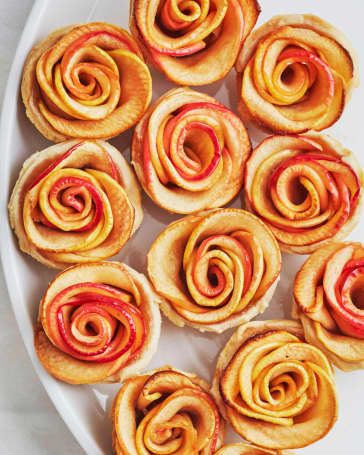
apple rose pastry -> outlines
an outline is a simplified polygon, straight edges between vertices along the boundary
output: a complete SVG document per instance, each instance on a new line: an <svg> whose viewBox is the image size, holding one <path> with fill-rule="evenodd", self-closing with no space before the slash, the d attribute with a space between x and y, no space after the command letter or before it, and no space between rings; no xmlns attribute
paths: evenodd
<svg viewBox="0 0 364 455"><path fill-rule="evenodd" d="M217 455L283 455L291 453L293 455L293 452L271 450L262 448L254 445L242 443L235 443L237 444L232 444L224 446L214 454Z"/></svg>
<svg viewBox="0 0 364 455"><path fill-rule="evenodd" d="M171 224L156 238L148 254L148 272L155 289L164 298L161 302L161 309L172 322L179 326L189 325L203 331L221 332L251 319L267 308L278 282L281 266L281 257L279 247L269 229L256 217L248 212L237 209L220 209L185 217Z"/></svg>
<svg viewBox="0 0 364 455"><path fill-rule="evenodd" d="M294 321L286 320L250 322L239 327L220 354L218 360L212 388L212 392L221 408L222 413L240 436L259 446L270 449L281 450L306 446L324 437L332 427L337 418L337 395L331 365L321 350L303 341L303 331L301 325Z"/></svg>
<svg viewBox="0 0 364 455"><path fill-rule="evenodd" d="M34 47L29 54L25 63L21 88L23 101L25 105L27 116L43 136L54 142L60 142L72 138L106 139L116 136L136 124L147 108L151 99L152 85L151 76L136 42L128 32L116 26L101 22L67 27L54 32Z"/></svg>
<svg viewBox="0 0 364 455"><path fill-rule="evenodd" d="M304 264L296 276L294 287L295 314L301 320L307 341L322 349L331 361L340 368L348 371L364 367L364 246L359 243L331 243L313 253Z"/></svg>
<svg viewBox="0 0 364 455"><path fill-rule="evenodd" d="M272 136L265 139L255 149L246 164L245 185L247 207L266 222L279 242L283 251L301 254L308 254L332 240L343 240L356 225L359 218L362 199L363 176L360 167L352 154L339 143L329 136L312 133L300 136L296 135Z"/></svg>
<svg viewBox="0 0 364 455"><path fill-rule="evenodd" d="M82 384L102 382L119 382L138 372L146 367L157 348L161 324L157 298L145 276L125 265L117 262L100 262L73 266L58 274L48 287L40 304L39 324L35 332L35 348L40 361L48 372L58 379L73 384Z"/></svg>
<svg viewBox="0 0 364 455"><path fill-rule="evenodd" d="M358 66L355 54L349 42L336 28L316 16L308 15L287 15L275 17L254 31L247 39L236 62L236 69L238 73L238 84L240 92L239 112L244 120L252 121L262 128L275 133L300 133L310 130L319 131L329 127L339 119L352 90L359 83Z"/></svg>
<svg viewBox="0 0 364 455"><path fill-rule="evenodd" d="M64 268L71 263L93 262L113 256L121 249L141 222L143 216L140 191L136 178L129 165L116 148L103 141L92 141L72 140L55 145L33 155L25 161L12 194L9 205L9 215L11 224L18 238L22 250L49 267Z"/></svg>
<svg viewBox="0 0 364 455"><path fill-rule="evenodd" d="M222 435L224 426L216 405L208 390L208 385L201 379L194 375L166 367L147 374L130 378L122 386L114 402L112 415L113 419L113 446L117 455L132 455L143 454L156 455L165 454L212 455L221 444Z"/></svg>
<svg viewBox="0 0 364 455"><path fill-rule="evenodd" d="M243 182L244 164L251 150L250 141L245 128L238 117L210 96L185 88L179 88L170 91L161 97L149 110L135 129L132 146L132 160L138 177L144 189L156 204L171 212L188 214L207 208L218 207L226 204L239 192Z"/></svg>
<svg viewBox="0 0 364 455"><path fill-rule="evenodd" d="M238 55L241 45L256 23L260 10L257 0L131 0L130 30L141 45L145 54L158 70L164 73L166 77L178 85L203 85L211 83L223 78L232 68Z"/></svg>

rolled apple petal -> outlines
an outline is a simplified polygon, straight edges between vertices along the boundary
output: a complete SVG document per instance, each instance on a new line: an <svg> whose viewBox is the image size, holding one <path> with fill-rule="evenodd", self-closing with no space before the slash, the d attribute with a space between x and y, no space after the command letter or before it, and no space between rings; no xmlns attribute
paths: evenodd
<svg viewBox="0 0 364 455"><path fill-rule="evenodd" d="M270 228L278 241L282 250L293 253L308 254L330 242L344 239L357 224L363 199L363 176L362 171L353 154L329 136L315 133L307 133L303 135L270 136L260 143L247 161L245 178L246 204L249 209L263 219Z"/></svg>
<svg viewBox="0 0 364 455"><path fill-rule="evenodd" d="M301 133L311 130L320 131L330 126L339 119L352 91L358 84L358 67L356 55L346 37L332 25L313 15L286 15L274 17L253 32L247 39L236 62L236 67L240 92L239 112L243 120L251 121L265 130L275 133Z"/></svg>
<svg viewBox="0 0 364 455"><path fill-rule="evenodd" d="M238 443L234 444L231 444L224 446L216 452L216 455L283 455L291 453L293 455L293 452L271 450L260 447L251 444Z"/></svg>
<svg viewBox="0 0 364 455"><path fill-rule="evenodd" d="M187 214L205 209L225 205L239 192L243 182L244 165L251 149L249 138L241 121L230 111L210 96L185 88L179 88L170 91L161 97L148 111L135 129L132 145L132 161L138 177L144 189L156 204L171 212Z"/></svg>
<svg viewBox="0 0 364 455"><path fill-rule="evenodd" d="M78 139L55 145L33 155L25 162L13 191L9 204L9 215L12 226L18 238L21 249L49 267L63 268L72 263L93 262L110 257L120 250L140 224L143 216L140 191L136 178L126 161L114 147L103 141L85 141Z"/></svg>
<svg viewBox="0 0 364 455"><path fill-rule="evenodd" d="M307 340L321 349L335 365L345 371L364 368L364 246L359 243L343 243L335 242L321 248L312 254L303 265L296 276L294 287L294 298L297 317L301 320Z"/></svg>
<svg viewBox="0 0 364 455"><path fill-rule="evenodd" d="M212 393L224 415L239 435L253 444L273 451L252 453L276 453L275 451L304 447L324 437L336 421L337 415L337 397L332 368L325 354L316 347L303 341L303 329L299 323L288 320L250 322L239 327L220 354L218 360L212 388Z"/></svg>
<svg viewBox="0 0 364 455"><path fill-rule="evenodd" d="M155 454L183 453L196 454L212 454L221 444L224 426L215 402L209 394L207 384L196 376L166 367L150 373L128 379L121 388L115 399L112 413L113 423L113 444L116 454L131 455L136 453Z"/></svg>
<svg viewBox="0 0 364 455"><path fill-rule="evenodd" d="M251 319L266 309L278 282L281 266L281 257L278 245L270 231L259 219L247 212L236 209L219 209L200 214L188 216L171 224L155 239L148 254L148 274L157 292L164 298L161 302L161 308L167 317L178 326L189 325L203 331L221 332Z"/></svg>
<svg viewBox="0 0 364 455"><path fill-rule="evenodd" d="M156 350L160 331L160 317L156 295L145 277L124 264L113 262L100 262L92 264L84 264L71 267L60 273L50 284L41 302L39 313L39 324L35 332L35 348L41 362L47 371L59 380L73 384L82 384L102 382L118 382L138 372L147 365Z"/></svg>
<svg viewBox="0 0 364 455"><path fill-rule="evenodd" d="M191 0L186 1L170 0L166 1L156 0L131 0L130 30L141 46L145 56L151 63L169 79L177 84L195 86L208 84L221 79L230 71L234 64L242 44L254 26L260 13L260 8L256 0L205 0L201 1Z"/></svg>
<svg viewBox="0 0 364 455"><path fill-rule="evenodd" d="M101 22L68 27L54 32L34 47L29 54L24 69L21 89L27 115L35 126L45 137L54 142L60 142L70 138L107 139L118 135L135 124L145 112L151 99L152 85L151 76L136 42L126 31L118 27Z"/></svg>

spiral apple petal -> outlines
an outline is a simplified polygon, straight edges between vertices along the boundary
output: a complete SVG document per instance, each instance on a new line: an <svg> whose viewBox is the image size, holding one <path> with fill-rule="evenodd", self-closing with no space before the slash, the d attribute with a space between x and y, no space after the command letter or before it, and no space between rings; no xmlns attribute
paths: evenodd
<svg viewBox="0 0 364 455"><path fill-rule="evenodd" d="M347 40L338 30L318 17L310 15L289 15L275 17L254 31L248 38L237 60L236 66L240 90L239 111L243 119L250 120L266 130L276 133L300 133L310 130L320 131L330 126L339 119L352 89L358 85L358 67L355 54Z"/></svg>
<svg viewBox="0 0 364 455"><path fill-rule="evenodd" d="M181 85L204 85L222 79L230 70L234 64L241 46L255 24L260 12L259 4L254 0L138 0L131 0L131 8L130 29L144 51L146 57L162 72L172 81Z"/></svg>
<svg viewBox="0 0 364 455"><path fill-rule="evenodd" d="M56 145L34 155L27 160L15 186L9 206L10 217L13 228L18 236L21 249L30 254L38 260L52 267L63 268L69 264L95 261L109 257L118 252L140 224L142 217L140 191L136 179L127 163L115 148L105 142L74 140Z"/></svg>
<svg viewBox="0 0 364 455"><path fill-rule="evenodd" d="M264 448L278 450L292 449L306 446L324 437L336 421L337 415L337 397L332 368L327 358L321 350L303 341L303 330L297 322L280 320L247 323L237 330L219 356L213 386L213 393L222 405L228 419L237 433L250 442Z"/></svg>
<svg viewBox="0 0 364 455"><path fill-rule="evenodd" d="M114 137L134 125L144 113L148 106L151 98L151 77L136 43L129 33L115 26L101 22L70 27L56 31L40 43L30 52L25 67L22 83L22 96L29 118L43 135L54 142L58 142L71 138L85 138L94 139Z"/></svg>
<svg viewBox="0 0 364 455"><path fill-rule="evenodd" d="M45 368L58 379L74 384L116 381L136 372L149 361L156 348L160 327L160 318L155 295L146 279L132 269L122 264L113 262L100 262L92 264L84 264L71 267L62 272L51 282L41 302L39 314L39 325L35 334L35 345L38 356Z"/></svg>
<svg viewBox="0 0 364 455"><path fill-rule="evenodd" d="M323 350L330 359L341 369L350 371L356 369L364 368L364 246L359 243L331 243L313 253L304 264L296 276L294 287L295 309L297 314L303 325L306 339Z"/></svg>
<svg viewBox="0 0 364 455"><path fill-rule="evenodd" d="M223 424L216 405L209 393L204 382L195 376L186 374L173 369L162 369L145 375L131 378L124 383L115 400L113 410L113 443L116 454L132 455L136 453L145 454L180 454L184 453L197 454L212 454L220 444L221 433Z"/></svg>
<svg viewBox="0 0 364 455"><path fill-rule="evenodd" d="M219 207L229 202L239 191L243 183L244 164L250 152L250 142L246 131L240 120L230 111L210 96L184 88L168 91L150 108L136 128L133 138L132 149L132 161L138 177L144 189L157 204L171 212L182 213L192 213L206 208Z"/></svg>
<svg viewBox="0 0 364 455"><path fill-rule="evenodd" d="M266 222L279 242L283 250L303 254L309 253L331 240L339 240L348 235L357 223L362 201L363 176L360 168L353 155L336 141L328 136L311 133L303 135L270 136L257 146L247 162L245 179L246 201L249 208Z"/></svg>
<svg viewBox="0 0 364 455"><path fill-rule="evenodd" d="M172 224L156 238L148 254L148 273L156 289L165 300L161 303L162 309L169 318L178 325L188 324L201 330L221 331L250 319L265 309L269 302L279 277L281 262L280 250L270 231L254 216L242 210L234 209L219 209L205 214L188 216Z"/></svg>

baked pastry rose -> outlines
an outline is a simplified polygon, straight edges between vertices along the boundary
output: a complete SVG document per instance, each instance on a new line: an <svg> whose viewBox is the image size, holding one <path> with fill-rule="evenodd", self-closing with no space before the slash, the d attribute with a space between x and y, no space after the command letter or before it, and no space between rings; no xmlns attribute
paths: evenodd
<svg viewBox="0 0 364 455"><path fill-rule="evenodd" d="M151 76L136 42L128 32L116 26L100 22L73 26L57 30L32 48L25 63L21 88L22 96L26 109L27 116L43 136L54 142L59 142L72 138L107 139L118 135L132 126L138 121L148 107L151 98L152 88Z"/></svg>
<svg viewBox="0 0 364 455"><path fill-rule="evenodd" d="M115 400L112 413L113 419L113 446L117 455L126 455L147 454L151 455L170 454L209 455L214 453L221 444L224 426L216 405L208 390L208 385L201 379L194 375L166 367L159 370L139 376L132 377L123 384Z"/></svg>
<svg viewBox="0 0 364 455"><path fill-rule="evenodd" d="M242 443L235 443L237 444L232 444L224 446L214 454L217 455L286 455L290 454L288 453L294 454L292 452L271 450L262 448L254 445Z"/></svg>
<svg viewBox="0 0 364 455"><path fill-rule="evenodd" d="M18 238L21 249L49 267L64 268L71 263L92 262L113 256L121 249L141 222L143 216L140 191L137 181L129 165L116 148L103 141L83 141L79 139L58 144L36 153L25 161L9 202L9 215L11 224Z"/></svg>
<svg viewBox="0 0 364 455"><path fill-rule="evenodd" d="M251 319L267 308L278 282L281 266L281 257L279 247L269 229L256 217L248 212L237 209L219 209L185 217L169 225L155 240L148 254L148 270L149 276L157 292L164 298L161 302L161 309L172 322L179 326L189 325L203 331L212 331L221 332Z"/></svg>
<svg viewBox="0 0 364 455"><path fill-rule="evenodd" d="M164 209L178 213L191 213L207 208L218 207L226 204L239 192L243 182L244 165L251 149L249 137L243 125L238 117L210 96L185 88L179 88L170 91L161 97L149 110L135 129L132 146L132 160L138 177L144 189L153 200Z"/></svg>
<svg viewBox="0 0 364 455"><path fill-rule="evenodd" d="M287 15L275 17L254 31L247 39L236 62L240 94L239 111L243 119L252 121L263 129L276 133L300 133L310 130L320 131L330 126L339 119L352 90L359 83L357 58L350 44L342 33L330 24L313 15Z"/></svg>
<svg viewBox="0 0 364 455"><path fill-rule="evenodd" d="M278 450L304 447L324 437L336 421L337 415L337 398L331 365L322 351L303 341L303 331L301 325L294 321L286 320L250 322L239 327L220 354L218 360L212 388L212 392L223 413L238 434L247 440L261 447Z"/></svg>
<svg viewBox="0 0 364 455"><path fill-rule="evenodd" d="M328 136L315 133L300 135L273 136L266 138L255 149L246 164L245 186L247 207L266 222L279 242L283 251L307 255L330 241L344 239L352 230L359 219L363 196L363 175L361 169L352 153L343 147L339 142Z"/></svg>
<svg viewBox="0 0 364 455"><path fill-rule="evenodd" d="M73 384L81 384L103 382L119 382L138 372L146 367L157 348L161 324L157 298L145 276L125 265L117 262L99 262L73 266L58 274L48 287L40 304L39 317L39 324L35 331L35 348L40 361L49 373L58 379Z"/></svg>
<svg viewBox="0 0 364 455"><path fill-rule="evenodd" d="M255 0L190 0L186 1L168 0L131 0L130 30L141 45L146 57L168 78L177 84L184 85L205 85L223 78L230 70L234 64L241 46L246 37L254 26L260 12L259 3Z"/></svg>
<svg viewBox="0 0 364 455"><path fill-rule="evenodd" d="M312 254L297 273L294 286L295 315L298 316L303 326L306 340L323 350L330 360L340 368L344 370L350 370L364 368L364 246L359 243L330 243Z"/></svg>

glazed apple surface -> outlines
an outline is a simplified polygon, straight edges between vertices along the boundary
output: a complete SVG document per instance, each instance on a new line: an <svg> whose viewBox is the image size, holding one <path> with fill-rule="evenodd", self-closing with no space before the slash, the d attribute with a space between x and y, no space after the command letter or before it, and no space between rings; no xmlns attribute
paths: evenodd
<svg viewBox="0 0 364 455"><path fill-rule="evenodd" d="M278 245L269 229L256 217L248 212L237 209L218 209L186 217L171 224L155 239L148 253L148 274L157 292L162 296L161 309L172 322L181 327L187 324L200 330L221 332L251 319L266 309L271 299L278 281L281 267L281 257Z"/></svg>
<svg viewBox="0 0 364 455"><path fill-rule="evenodd" d="M234 64L242 44L255 24L261 9L256 0L211 0L180 2L172 0L165 1L159 0L131 0L130 30L141 46L147 59L170 80L177 84L193 86L209 84L225 77Z"/></svg>
<svg viewBox="0 0 364 455"><path fill-rule="evenodd" d="M320 131L332 125L339 119L352 91L359 84L358 65L355 53L347 39L338 29L316 16L304 14L276 16L252 32L246 41L236 62L236 68L238 75L238 89L240 94L239 111L243 120L252 122L262 129L274 133L301 133L311 130Z"/></svg>
<svg viewBox="0 0 364 455"><path fill-rule="evenodd" d="M160 317L156 296L145 277L124 264L113 262L99 262L92 264L80 264L69 268L57 275L47 288L40 305L39 323L35 331L35 348L40 361L48 372L56 378L71 384L82 384L102 382L118 382L139 371L147 365L156 350L160 331Z"/></svg>
<svg viewBox="0 0 364 455"><path fill-rule="evenodd" d="M300 448L309 445L325 436L333 426L337 418L338 403L332 368L325 354L316 347L304 342L302 325L292 320L268 320L245 323L238 328L219 355L212 387L212 392L224 416L232 425L234 430L242 437L252 443L268 449L281 450Z"/></svg>
<svg viewBox="0 0 364 455"><path fill-rule="evenodd" d="M42 135L54 142L60 142L70 138L107 139L118 135L135 124L147 109L151 98L152 90L151 76L136 42L128 32L116 26L100 22L67 27L54 32L34 47L29 54L25 63L21 88L22 96L28 117Z"/></svg>
<svg viewBox="0 0 364 455"><path fill-rule="evenodd" d="M276 135L265 138L255 149L246 164L245 185L245 199L247 207L264 220L277 239L283 251L301 254L307 254L331 241L344 239L356 225L359 219L363 196L363 176L362 171L353 154L331 136L315 133L301 135Z"/></svg>
<svg viewBox="0 0 364 455"><path fill-rule="evenodd" d="M185 88L177 88L166 93L149 109L136 128L133 136L132 149L132 161L141 185L157 205L171 212L186 214L227 204L240 190L243 183L244 166L251 150L250 141L244 125L234 113L210 96Z"/></svg>
<svg viewBox="0 0 364 455"><path fill-rule="evenodd" d="M75 263L93 262L110 257L119 251L139 226L143 216L140 191L137 180L129 165L116 148L103 141L85 141L77 139L58 144L36 153L25 161L9 202L9 218L22 250L49 267L62 268Z"/></svg>

